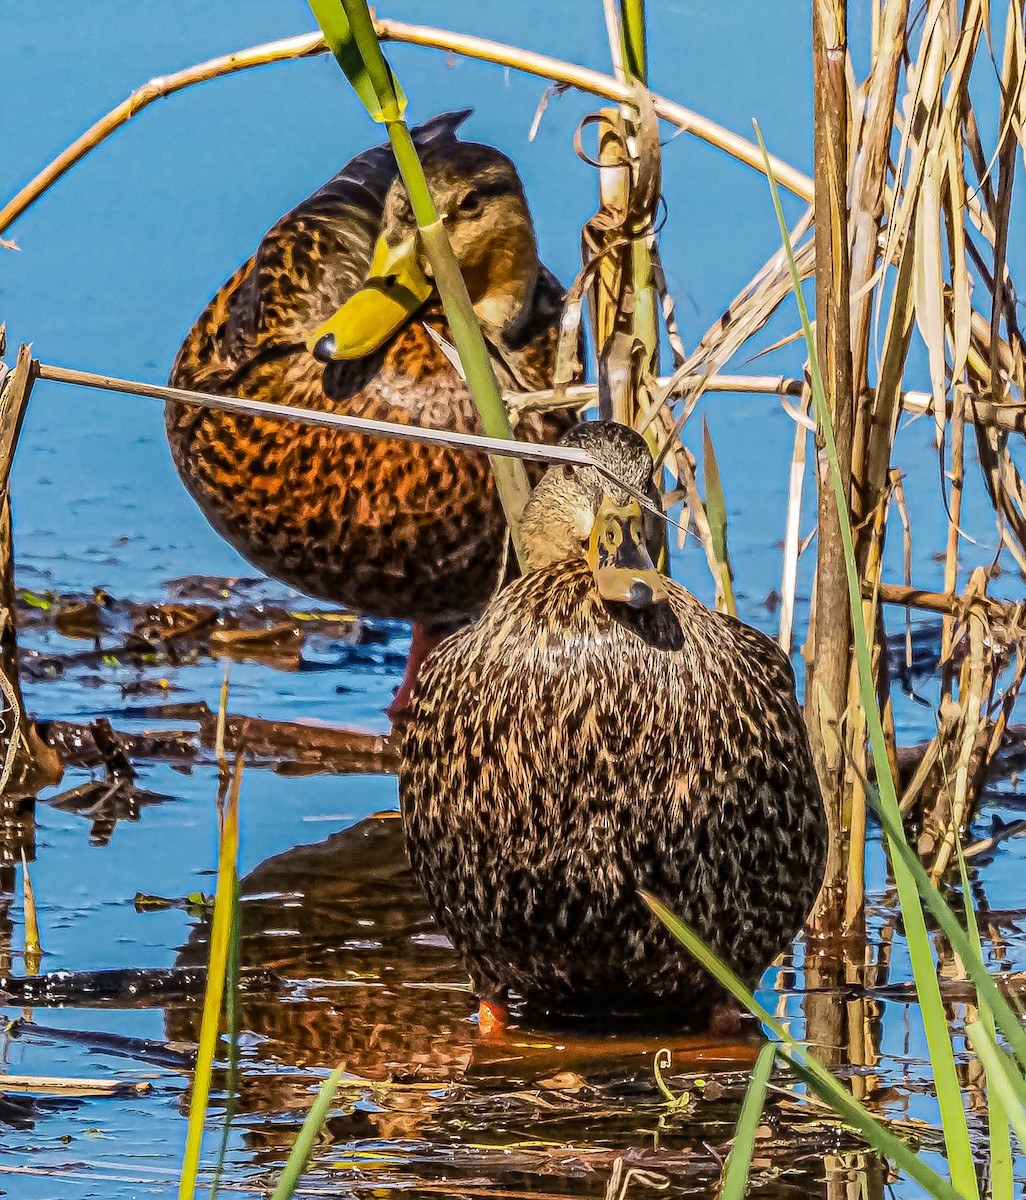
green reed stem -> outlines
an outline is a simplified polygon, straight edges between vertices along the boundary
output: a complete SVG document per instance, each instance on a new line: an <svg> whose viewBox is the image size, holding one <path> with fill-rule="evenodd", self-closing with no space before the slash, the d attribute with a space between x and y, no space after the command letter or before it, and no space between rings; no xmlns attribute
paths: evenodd
<svg viewBox="0 0 1026 1200"><path fill-rule="evenodd" d="M620 9L620 23L625 67L628 74L643 84L647 84L647 36L644 0L621 0Z"/></svg>
<svg viewBox="0 0 1026 1200"><path fill-rule="evenodd" d="M309 0L310 6L337 61L374 120L384 124L418 227L423 248L428 257L465 377L486 434L511 439L512 430L486 344L457 261L438 214L411 135L404 118L405 97L380 48L366 0ZM519 563L526 562L519 524L531 490L522 461L492 455L491 462Z"/></svg>

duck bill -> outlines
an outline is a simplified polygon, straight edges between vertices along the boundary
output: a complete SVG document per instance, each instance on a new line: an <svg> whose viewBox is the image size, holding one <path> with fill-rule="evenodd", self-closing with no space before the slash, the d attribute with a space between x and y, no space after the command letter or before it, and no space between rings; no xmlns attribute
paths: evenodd
<svg viewBox="0 0 1026 1200"><path fill-rule="evenodd" d="M361 358L377 349L421 307L435 289L420 267L416 238L412 235L397 246L391 246L381 237L376 244L368 276L363 287L356 292L326 321L316 329L308 340L308 349L321 361Z"/></svg>
<svg viewBox="0 0 1026 1200"><path fill-rule="evenodd" d="M669 600L662 576L655 567L644 540L642 512L639 503L633 500L624 506L617 506L607 499L602 502L589 541L588 560L595 578L598 591L603 599L637 609L648 608Z"/></svg>

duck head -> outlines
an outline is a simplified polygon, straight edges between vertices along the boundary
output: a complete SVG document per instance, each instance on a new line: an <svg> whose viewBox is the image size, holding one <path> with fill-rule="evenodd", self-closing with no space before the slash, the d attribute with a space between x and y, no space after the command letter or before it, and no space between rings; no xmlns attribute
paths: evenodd
<svg viewBox="0 0 1026 1200"><path fill-rule="evenodd" d="M626 486L621 487L596 467L565 464L551 467L542 478L525 511L522 529L530 569L538 569L560 562L585 560L590 566L599 596L612 617L659 650L681 650L684 638L678 618L671 607L665 581L653 562L657 544L657 517L646 512L632 493L641 493L658 503L658 493L653 482L653 458L643 437L617 422L586 422L570 431L559 444L581 448Z"/></svg>
<svg viewBox="0 0 1026 1200"><path fill-rule="evenodd" d="M436 150L425 153L423 164L430 191L463 274L474 309L489 340L500 346L505 329L514 327L532 297L540 268L533 226L519 176L511 161L492 147L446 139ZM307 345L319 360L360 358L377 349L437 293L403 183L397 175L385 199L381 227L365 282L331 317L314 331Z"/></svg>

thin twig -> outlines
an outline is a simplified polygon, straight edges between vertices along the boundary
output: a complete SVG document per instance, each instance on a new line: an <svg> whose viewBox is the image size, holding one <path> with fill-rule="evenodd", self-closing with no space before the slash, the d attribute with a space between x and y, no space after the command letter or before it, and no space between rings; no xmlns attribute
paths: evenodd
<svg viewBox="0 0 1026 1200"><path fill-rule="evenodd" d="M259 401L241 397L209 394L166 386L127 380L40 363L37 370L39 379L132 395L163 402L175 401L218 410L243 413L259 417L327 427L377 437L387 437L403 441L497 454L533 461L595 466L587 452L571 447L553 446L356 417L327 411Z"/></svg>
<svg viewBox="0 0 1026 1200"><path fill-rule="evenodd" d="M36 362L37 375L40 379L132 395L164 402L172 401L223 411L239 412L258 417L333 428L374 437L380 437L532 461L592 467L634 496L642 506L661 518L671 520L645 494L621 479L586 452L576 447L541 444L356 417L322 410L271 403L236 396L214 395L166 386L126 380Z"/></svg>
<svg viewBox="0 0 1026 1200"><path fill-rule="evenodd" d="M9 1094L42 1095L84 1098L89 1097L134 1097L148 1093L152 1086L150 1082L143 1080L138 1081L22 1075L5 1073L0 1076L0 1093Z"/></svg>
<svg viewBox="0 0 1026 1200"><path fill-rule="evenodd" d="M952 594L890 584L880 583L878 590L880 602L964 618L970 607L977 606L984 610L990 619L1018 625L1026 618L1026 611L1022 604L998 600L990 597L965 594Z"/></svg>

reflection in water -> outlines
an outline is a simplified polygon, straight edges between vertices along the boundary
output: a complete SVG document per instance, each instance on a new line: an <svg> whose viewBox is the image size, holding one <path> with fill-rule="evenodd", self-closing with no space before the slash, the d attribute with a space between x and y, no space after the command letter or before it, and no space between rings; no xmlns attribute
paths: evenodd
<svg viewBox="0 0 1026 1200"><path fill-rule="evenodd" d="M754 1039L734 1045L706 1037L578 1036L513 1030L503 1042L483 1042L470 1015L475 1008L465 972L431 918L406 859L397 813L374 816L318 844L295 848L262 863L242 881L243 966L271 969L287 982L283 996L243 995L241 1004L242 1058L238 1103L249 1166L270 1169L281 1160L312 1097L310 1072L343 1063L354 1080L337 1105L327 1126L333 1145L325 1161L352 1178L372 1175L377 1186L422 1186L441 1172L456 1190L469 1173L518 1191L603 1192L614 1163L626 1153L632 1163L665 1173L675 1187L707 1187L717 1179L756 1047ZM768 1114L769 1150L758 1173L772 1195L825 1195L822 1134L802 1135L803 1121L789 1111L785 1122ZM652 1059L663 1045L673 1050L672 1087L692 1097L672 1109L655 1086ZM168 1008L165 1031L172 1041L194 1040L199 1030L198 1002ZM180 965L196 965L206 958L208 926L198 925L177 958ZM848 1178L839 1161L831 1174Z"/></svg>
<svg viewBox="0 0 1026 1200"><path fill-rule="evenodd" d="M377 816L314 845L297 847L262 863L242 881L243 966L263 966L291 982L288 998L244 996L241 1026L261 1039L260 1055L288 1065L333 1066L345 1060L350 1070L369 1079L442 1082L459 1076L469 1063L474 1032L465 1019L471 1007L467 981L447 944L434 928L406 862L398 816ZM206 961L207 926L196 928L177 960L188 966ZM191 1038L197 1013L190 1010L168 1014L169 1036Z"/></svg>

